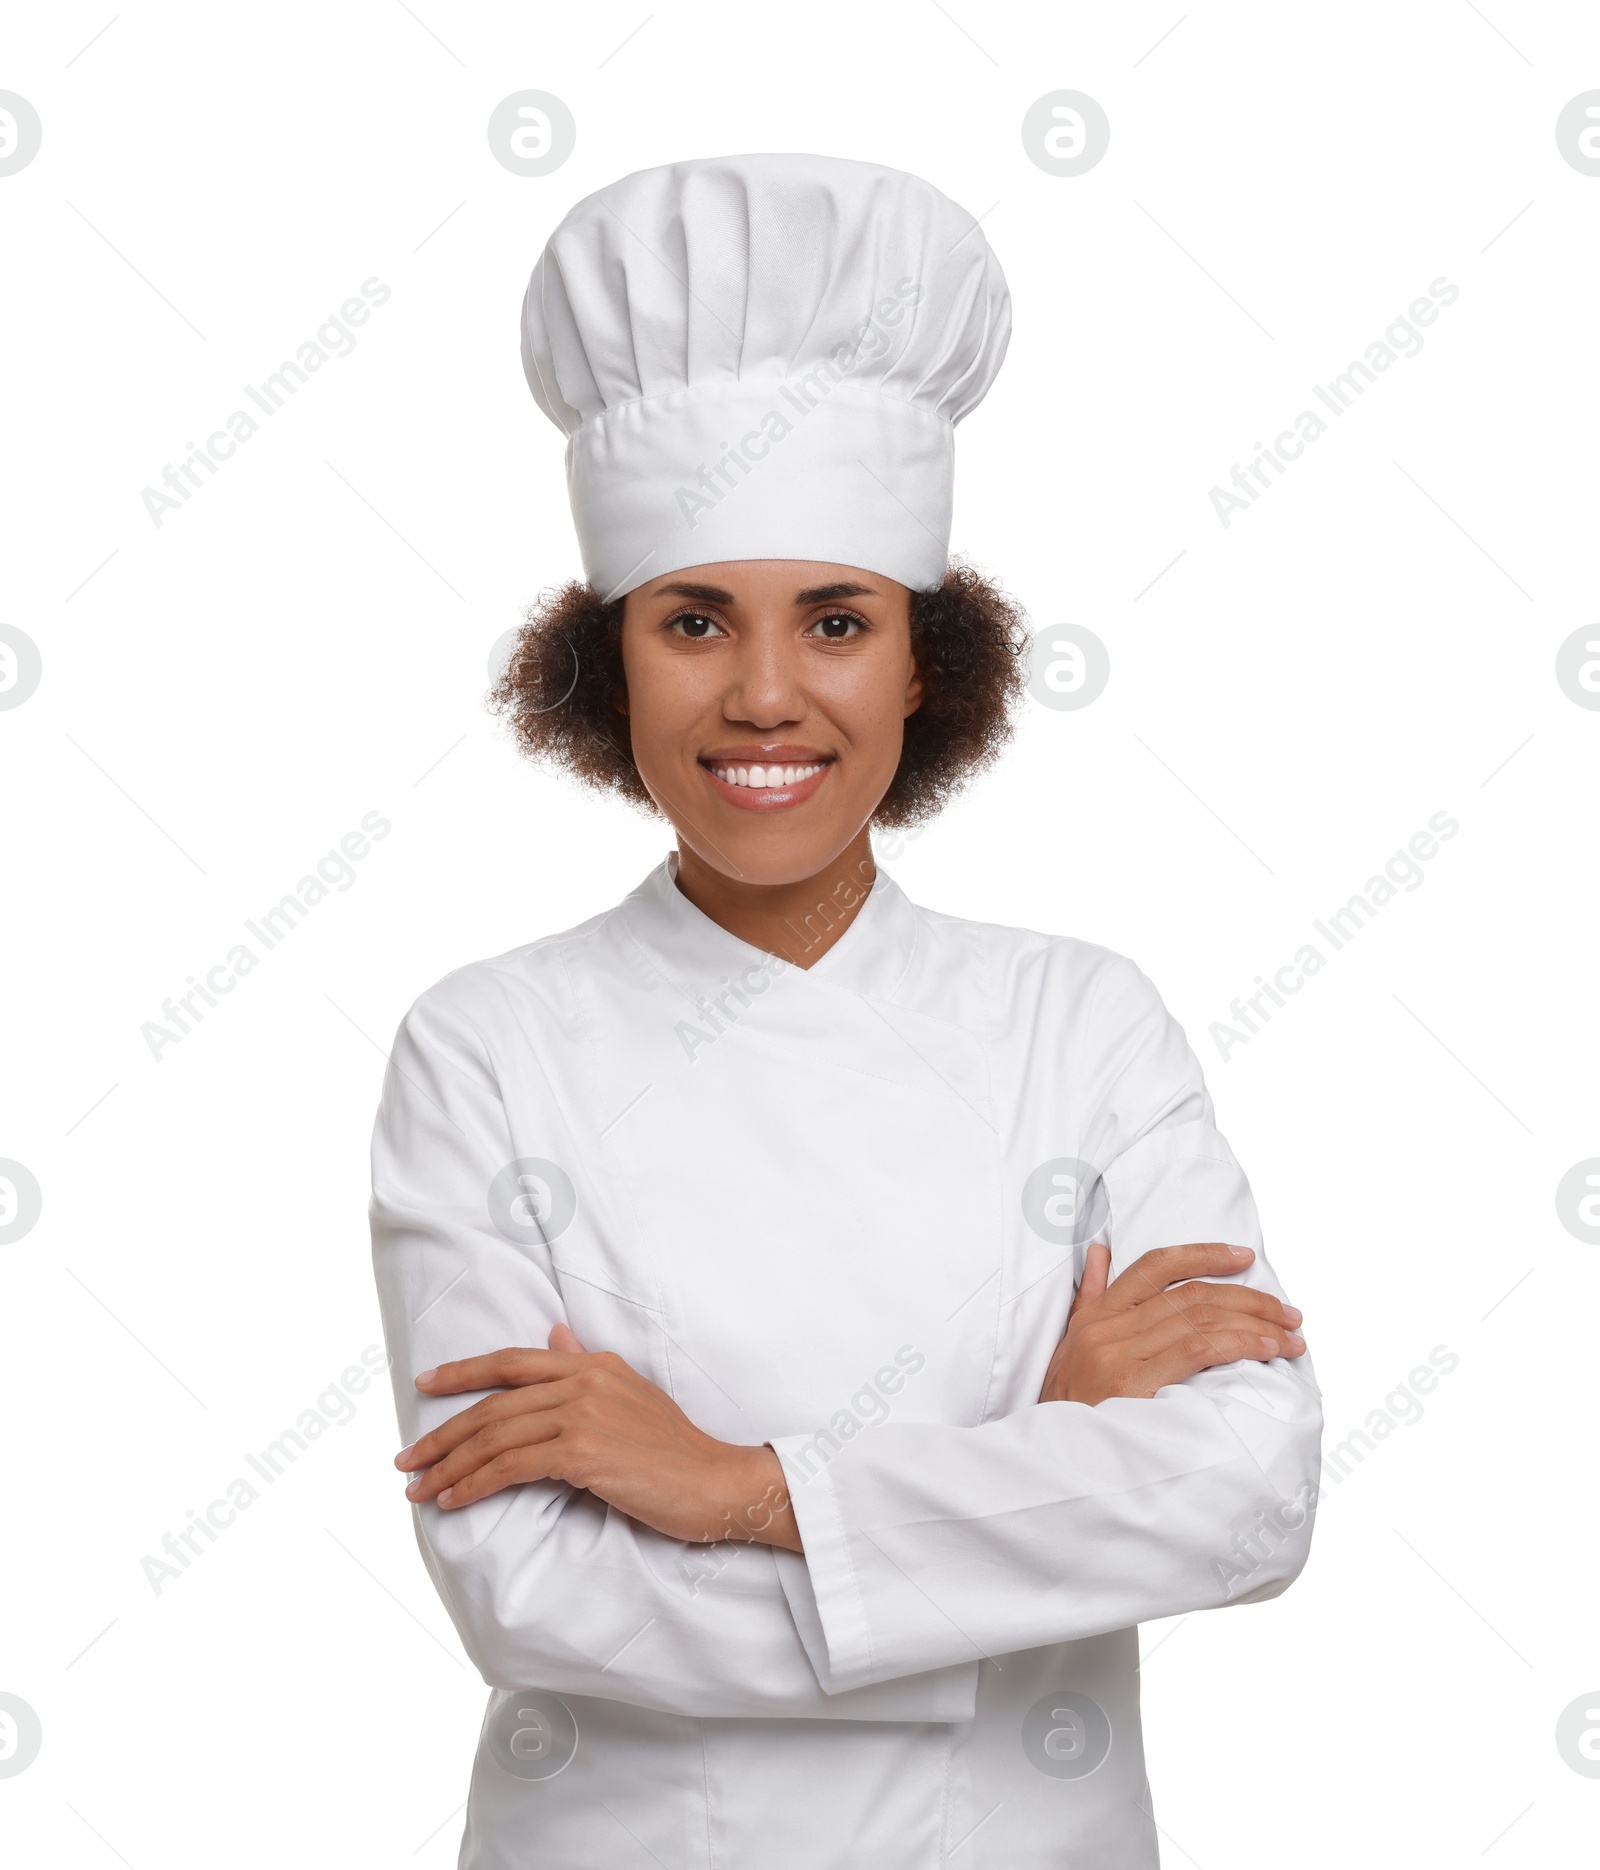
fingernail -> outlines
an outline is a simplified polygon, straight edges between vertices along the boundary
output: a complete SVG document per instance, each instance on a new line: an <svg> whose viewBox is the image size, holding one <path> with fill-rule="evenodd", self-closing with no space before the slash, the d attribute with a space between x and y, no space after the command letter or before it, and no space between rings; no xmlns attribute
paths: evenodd
<svg viewBox="0 0 1600 1870"><path fill-rule="evenodd" d="M414 1380L417 1386L425 1385L437 1377L438 1373L437 1368L431 1368L418 1374Z"/></svg>
<svg viewBox="0 0 1600 1870"><path fill-rule="evenodd" d="M405 1490L406 1496L413 1500L419 1497L423 1483L423 1476L417 1476L410 1481Z"/></svg>
<svg viewBox="0 0 1600 1870"><path fill-rule="evenodd" d="M396 1465L402 1465L412 1457L415 1451L416 1444L411 1444L400 1450L396 1457Z"/></svg>
<svg viewBox="0 0 1600 1870"><path fill-rule="evenodd" d="M1304 1348L1305 1340L1304 1335L1296 1331L1292 1331L1286 1334L1286 1342L1296 1348Z"/></svg>
<svg viewBox="0 0 1600 1870"><path fill-rule="evenodd" d="M1246 1260L1253 1257L1252 1250L1238 1246L1230 1246L1228 1250L1231 1256L1238 1260Z"/></svg>
<svg viewBox="0 0 1600 1870"><path fill-rule="evenodd" d="M1291 1305L1285 1305L1283 1309L1284 1317L1292 1326L1296 1326L1303 1321L1303 1312Z"/></svg>
<svg viewBox="0 0 1600 1870"><path fill-rule="evenodd" d="M1259 1341L1268 1353L1269 1358L1275 1358L1280 1354L1277 1338L1262 1334Z"/></svg>
<svg viewBox="0 0 1600 1870"><path fill-rule="evenodd" d="M443 1490L437 1497L437 1504L448 1507L454 1503L453 1499L454 1493L453 1486Z"/></svg>

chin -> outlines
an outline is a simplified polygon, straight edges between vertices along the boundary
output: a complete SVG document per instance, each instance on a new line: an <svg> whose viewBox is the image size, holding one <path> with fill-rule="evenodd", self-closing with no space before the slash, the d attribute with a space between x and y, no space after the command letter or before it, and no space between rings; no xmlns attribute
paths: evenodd
<svg viewBox="0 0 1600 1870"><path fill-rule="evenodd" d="M713 849L691 828L685 839L708 864L733 880L750 886L776 888L795 885L821 873L847 849L858 831L839 828L833 835L768 822L751 827L740 835L717 839L720 849Z"/></svg>
<svg viewBox="0 0 1600 1870"><path fill-rule="evenodd" d="M891 770L880 788L862 785L860 771L845 772L832 762L824 773L794 785L755 788L727 786L698 761L687 774L673 770L671 797L641 772L650 794L681 840L703 863L733 882L759 888L788 888L825 872L859 837L893 775Z"/></svg>

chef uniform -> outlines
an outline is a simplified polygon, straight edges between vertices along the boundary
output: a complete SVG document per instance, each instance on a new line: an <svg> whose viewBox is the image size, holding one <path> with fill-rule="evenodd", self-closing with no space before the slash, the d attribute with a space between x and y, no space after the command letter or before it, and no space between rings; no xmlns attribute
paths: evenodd
<svg viewBox="0 0 1600 1870"><path fill-rule="evenodd" d="M459 1863L468 1870L854 1870L1145 1870L1159 1862L1137 1710L1138 1621L1277 1595L1304 1566L1314 1510L1321 1409L1307 1359L1219 1366L1141 1400L1037 1402L1091 1240L1110 1243L1114 1275L1151 1248L1206 1240L1246 1245L1258 1256L1235 1280L1276 1293L1253 1203L1183 1033L1134 963L1092 944L919 909L881 868L844 934L808 969L754 948L703 915L677 888L674 852L609 912L445 977L401 1023L373 1140L373 1249L403 1436L411 1441L476 1400L417 1393L419 1370L508 1346L543 1347L559 1321L656 1382L710 1436L776 1450L805 1550L671 1540L564 1483L525 1483L462 1509L413 1508L423 1558L468 1653L491 1687ZM537 398L569 432L568 470L590 582L605 594L692 564L775 556L859 565L925 589L943 574L952 429L993 380L1009 329L1004 279L972 219L916 177L821 157L751 156L680 164L627 178L577 206L548 244L525 305L524 355ZM783 434L765 417L808 375L812 401ZM839 910L822 903L796 932L797 951Z"/></svg>

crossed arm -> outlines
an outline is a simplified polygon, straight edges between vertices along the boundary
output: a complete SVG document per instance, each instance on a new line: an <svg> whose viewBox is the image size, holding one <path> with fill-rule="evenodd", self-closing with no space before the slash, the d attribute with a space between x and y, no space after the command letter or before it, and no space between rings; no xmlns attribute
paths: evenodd
<svg viewBox="0 0 1600 1870"><path fill-rule="evenodd" d="M453 1510L525 1481L556 1480L583 1489L666 1537L697 1543L737 1540L803 1550L779 1459L770 1446L724 1443L698 1429L668 1395L613 1353L587 1351L565 1324L556 1325L547 1349L511 1348L443 1365L415 1377L416 1388L431 1396L494 1391L399 1453L395 1465L412 1475L407 1497ZM1254 1258L1252 1250L1213 1242L1149 1250L1112 1281L1109 1248L1093 1244L1061 1339L1048 1367L1038 1400L1096 1405L1111 1398L1147 1398L1206 1369L1246 1360L1265 1362L1304 1355L1300 1312L1270 1294L1244 1285L1208 1283L1203 1276L1236 1274Z"/></svg>

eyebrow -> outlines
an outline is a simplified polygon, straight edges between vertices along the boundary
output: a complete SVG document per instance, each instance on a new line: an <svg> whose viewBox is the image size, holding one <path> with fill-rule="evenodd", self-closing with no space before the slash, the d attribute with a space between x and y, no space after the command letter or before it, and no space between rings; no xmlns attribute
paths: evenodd
<svg viewBox="0 0 1600 1870"><path fill-rule="evenodd" d="M826 602L848 597L874 594L869 587L856 583L843 582L815 587L797 593L795 602L802 605Z"/></svg>
<svg viewBox="0 0 1600 1870"><path fill-rule="evenodd" d="M874 595L871 588L857 583L842 582L800 590L795 596L794 604L803 606L863 595ZM731 592L716 586L686 582L677 582L659 588L659 595L675 595L703 602L731 605L737 601Z"/></svg>

